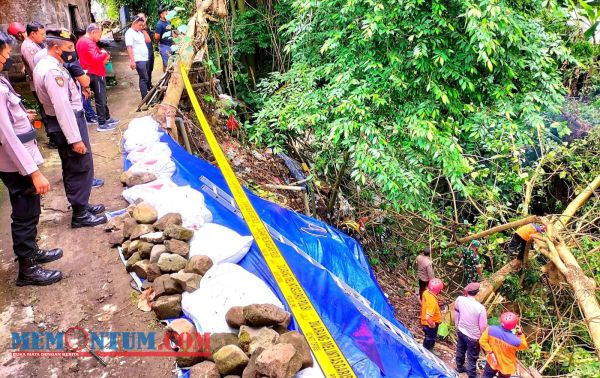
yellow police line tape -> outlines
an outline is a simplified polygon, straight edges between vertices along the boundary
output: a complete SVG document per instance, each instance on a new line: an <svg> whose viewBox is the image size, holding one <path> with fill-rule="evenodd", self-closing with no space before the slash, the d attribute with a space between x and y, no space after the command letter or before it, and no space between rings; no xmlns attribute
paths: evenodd
<svg viewBox="0 0 600 378"><path fill-rule="evenodd" d="M352 369L333 338L321 319L264 225L243 189L218 143L205 117L190 83L187 71L182 63L181 70L186 90L211 150L239 208L269 267L295 318L308 342L313 353L323 373L328 377L356 377Z"/></svg>

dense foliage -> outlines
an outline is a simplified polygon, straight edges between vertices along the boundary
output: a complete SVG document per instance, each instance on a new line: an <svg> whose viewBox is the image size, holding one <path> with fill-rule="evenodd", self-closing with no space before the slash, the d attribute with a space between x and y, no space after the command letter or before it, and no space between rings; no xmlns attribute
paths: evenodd
<svg viewBox="0 0 600 378"><path fill-rule="evenodd" d="M359 183L375 182L395 208L420 211L433 218L436 211L430 200L435 189L434 180L440 176L448 179L454 189L464 196L481 194L480 187L486 179L506 181L504 176L510 175L517 192L519 170L505 164L499 172L489 158L501 156L518 166L525 148L534 148L549 130L540 113L556 111L561 103L564 90L557 69L569 56L556 35L548 32L536 18L526 17L501 1L445 1L399 0L386 2L329 0L317 2L296 1L291 4L296 17L284 29L291 39L292 66L286 73L272 75L260 85L265 102L250 129L253 140L283 148L288 138L310 140L318 170L332 172L346 151L351 151L351 177Z"/></svg>

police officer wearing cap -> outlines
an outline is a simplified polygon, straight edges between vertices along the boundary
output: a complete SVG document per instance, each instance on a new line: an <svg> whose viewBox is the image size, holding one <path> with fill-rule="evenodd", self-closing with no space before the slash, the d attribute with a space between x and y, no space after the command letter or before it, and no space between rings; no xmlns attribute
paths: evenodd
<svg viewBox="0 0 600 378"><path fill-rule="evenodd" d="M17 257L19 265L19 271L17 281L17 286L32 285L48 285L59 281L63 277L60 271L44 269L39 264L50 262L61 258L63 254L62 249L40 250L36 244L37 230L41 208L40 196L48 192L51 186L38 167L43 161L35 139L36 135L20 97L4 77L0 77L0 179L8 189L12 210L12 219L11 230L13 245L13 251ZM15 41L5 33L0 32L0 70L7 71L12 66L13 61L10 55L12 48L11 43Z"/></svg>
<svg viewBox="0 0 600 378"><path fill-rule="evenodd" d="M47 41L48 55L38 62L34 70L34 84L39 97L48 116L48 130L49 136L58 147L63 171L63 181L67 198L73 209L71 228L88 227L102 224L107 222L106 216L100 215L105 209L103 205L90 205L89 201L94 173L92 153L79 88L63 65L66 62L74 61L76 57L75 49L70 32L63 29L47 30Z"/></svg>

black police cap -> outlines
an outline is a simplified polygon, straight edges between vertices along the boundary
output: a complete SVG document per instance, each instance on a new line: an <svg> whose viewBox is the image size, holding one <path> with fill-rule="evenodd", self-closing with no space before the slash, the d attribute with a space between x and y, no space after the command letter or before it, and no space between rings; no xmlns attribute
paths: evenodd
<svg viewBox="0 0 600 378"><path fill-rule="evenodd" d="M51 39L69 41L73 41L74 37L70 31L66 29L62 28L58 29L52 29L46 30L46 37L47 39Z"/></svg>

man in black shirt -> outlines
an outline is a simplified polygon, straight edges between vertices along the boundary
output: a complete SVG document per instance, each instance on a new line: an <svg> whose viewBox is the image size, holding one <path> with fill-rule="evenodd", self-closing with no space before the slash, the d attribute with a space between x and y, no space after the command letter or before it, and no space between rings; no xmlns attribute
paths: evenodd
<svg viewBox="0 0 600 378"><path fill-rule="evenodd" d="M173 42L172 37L173 28L171 22L166 19L168 12L167 8L161 7L159 11L160 20L157 22L155 31L154 38L158 45L160 54L163 62L163 72L166 72L168 62L169 58L172 54L171 47Z"/></svg>

